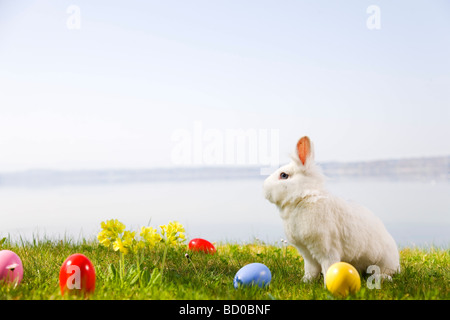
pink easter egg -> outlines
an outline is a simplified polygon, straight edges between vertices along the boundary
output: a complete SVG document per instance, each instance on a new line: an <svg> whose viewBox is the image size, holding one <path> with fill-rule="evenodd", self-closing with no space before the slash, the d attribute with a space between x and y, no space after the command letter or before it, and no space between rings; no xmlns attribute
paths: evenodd
<svg viewBox="0 0 450 320"><path fill-rule="evenodd" d="M23 267L22 262L20 258L17 254L12 251L8 250L0 250L0 283L4 282L8 283L12 283L14 282L18 284L20 283L23 277Z"/></svg>

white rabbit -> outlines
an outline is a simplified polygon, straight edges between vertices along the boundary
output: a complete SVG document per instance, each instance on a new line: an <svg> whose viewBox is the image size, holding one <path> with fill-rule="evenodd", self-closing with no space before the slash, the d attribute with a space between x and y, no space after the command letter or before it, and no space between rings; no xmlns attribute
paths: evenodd
<svg viewBox="0 0 450 320"><path fill-rule="evenodd" d="M305 136L298 141L296 151L292 157L292 162L278 169L264 181L263 189L267 199L278 206L284 225L284 229L289 242L295 246L303 257L305 273L302 281L309 281L320 276L321 271L325 280L325 275L329 267L333 264L340 261L350 263L360 272L365 272L370 265L375 265L379 267L383 278L389 278L393 273L400 272L399 255L397 245L380 220L368 209L359 205L347 202L327 192L324 186L325 177L314 161L313 146L309 138Z"/></svg>

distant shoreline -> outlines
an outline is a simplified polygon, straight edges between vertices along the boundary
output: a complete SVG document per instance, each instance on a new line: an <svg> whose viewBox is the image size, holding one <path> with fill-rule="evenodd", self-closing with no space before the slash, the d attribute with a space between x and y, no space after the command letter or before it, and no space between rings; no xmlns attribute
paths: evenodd
<svg viewBox="0 0 450 320"><path fill-rule="evenodd" d="M261 175L261 166L206 166L204 167L184 167L141 169L116 169L94 170L56 170L38 169L7 173L0 173L0 186L20 186L96 184L138 183L168 181L234 179L264 179L266 175ZM440 157L388 160L358 162L331 162L319 163L325 175L330 178L370 178L396 180L432 181L436 182L450 181L450 155Z"/></svg>

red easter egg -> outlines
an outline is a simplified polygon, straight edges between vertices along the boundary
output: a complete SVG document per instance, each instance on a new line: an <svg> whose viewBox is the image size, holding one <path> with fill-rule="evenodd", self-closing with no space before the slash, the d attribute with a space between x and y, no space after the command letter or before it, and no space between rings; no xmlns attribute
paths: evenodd
<svg viewBox="0 0 450 320"><path fill-rule="evenodd" d="M79 293L88 294L93 293L95 289L95 282L96 278L94 266L86 256L82 254L73 254L66 259L62 265L60 270L59 279L61 294L63 295L67 292L71 294L81 294Z"/></svg>
<svg viewBox="0 0 450 320"><path fill-rule="evenodd" d="M216 249L213 244L212 244L208 241L204 239L198 238L194 238L196 239L192 239L189 243L189 249L193 251L201 251L207 253L214 254L216 251Z"/></svg>

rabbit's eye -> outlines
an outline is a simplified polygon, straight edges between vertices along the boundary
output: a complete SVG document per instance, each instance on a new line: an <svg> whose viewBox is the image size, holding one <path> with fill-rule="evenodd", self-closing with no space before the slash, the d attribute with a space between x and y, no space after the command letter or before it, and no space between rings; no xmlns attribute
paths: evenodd
<svg viewBox="0 0 450 320"><path fill-rule="evenodd" d="M287 179L289 176L287 173L283 172L280 174L280 179Z"/></svg>

